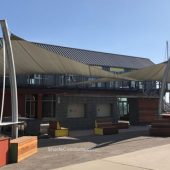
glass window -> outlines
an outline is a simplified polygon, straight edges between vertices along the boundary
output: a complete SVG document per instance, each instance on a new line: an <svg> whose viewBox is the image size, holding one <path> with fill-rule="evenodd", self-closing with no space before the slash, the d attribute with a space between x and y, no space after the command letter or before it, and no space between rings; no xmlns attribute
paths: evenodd
<svg viewBox="0 0 170 170"><path fill-rule="evenodd" d="M42 113L43 117L54 117L55 115L56 100L56 96L55 95L47 94L48 95L44 95L42 101Z"/></svg>

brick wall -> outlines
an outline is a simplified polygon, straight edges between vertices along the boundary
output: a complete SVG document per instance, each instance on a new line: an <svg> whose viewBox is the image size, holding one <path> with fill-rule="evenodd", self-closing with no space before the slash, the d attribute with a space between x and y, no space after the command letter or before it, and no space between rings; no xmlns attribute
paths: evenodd
<svg viewBox="0 0 170 170"><path fill-rule="evenodd" d="M139 122L142 123L149 123L155 119L157 118L158 114L158 108L159 100L157 99L153 99L141 98L143 99L138 99L138 103L139 115Z"/></svg>

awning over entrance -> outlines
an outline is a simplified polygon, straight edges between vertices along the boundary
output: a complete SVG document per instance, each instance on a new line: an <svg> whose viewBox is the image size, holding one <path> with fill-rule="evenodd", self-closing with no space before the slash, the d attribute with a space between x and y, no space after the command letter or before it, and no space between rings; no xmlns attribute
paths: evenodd
<svg viewBox="0 0 170 170"><path fill-rule="evenodd" d="M105 71L94 66L87 65L73 60L61 55L52 52L42 48L31 42L25 40L21 38L14 35L11 36L12 45L14 56L14 60L17 74L58 74L56 73L63 74L74 74L88 76L103 77L107 77L117 79L127 79L124 77L119 76L116 74L114 74L108 71ZM0 74L3 74L3 51L1 47L0 52ZM8 68L7 71L8 73Z"/></svg>

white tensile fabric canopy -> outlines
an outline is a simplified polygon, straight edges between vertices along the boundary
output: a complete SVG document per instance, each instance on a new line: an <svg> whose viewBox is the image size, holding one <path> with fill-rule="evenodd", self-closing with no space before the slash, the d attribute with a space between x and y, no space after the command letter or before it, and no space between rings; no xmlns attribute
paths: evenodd
<svg viewBox="0 0 170 170"><path fill-rule="evenodd" d="M122 74L122 76L128 76L134 79L141 81L162 81L162 80L164 76L165 69L167 65L167 62L163 62L165 63L156 64L152 66L147 67L145 68L130 72ZM168 74L167 81L168 82L170 82L170 74ZM169 71L170 73L170 70Z"/></svg>
<svg viewBox="0 0 170 170"><path fill-rule="evenodd" d="M163 63L157 64L147 67L137 70L126 73L123 73L119 76L124 77L128 77L129 80L144 81L162 81L162 80L164 76L165 69L167 65L167 62L165 62ZM104 82L108 82L116 80L113 78L101 78L91 81L87 81L83 83L89 83ZM170 82L170 69L168 72L168 76L166 81L169 82ZM81 84L80 82L79 84Z"/></svg>
<svg viewBox="0 0 170 170"><path fill-rule="evenodd" d="M16 74L58 74L56 73L63 74L74 74L87 76L102 77L108 77L116 79L124 79L124 78L120 76L120 77L108 71L105 71L94 66L87 65L68 58L64 56L55 53L38 46L35 44L31 42L22 39L18 37L13 35L11 38L12 45L16 70ZM2 76L3 72L3 51L1 47L0 52L0 73ZM7 72L8 74L8 70L7 68Z"/></svg>

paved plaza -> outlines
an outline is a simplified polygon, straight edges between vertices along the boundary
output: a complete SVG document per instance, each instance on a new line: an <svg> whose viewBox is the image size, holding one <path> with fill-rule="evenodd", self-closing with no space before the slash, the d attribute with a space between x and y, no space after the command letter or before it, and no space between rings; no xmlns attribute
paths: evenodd
<svg viewBox="0 0 170 170"><path fill-rule="evenodd" d="M100 169L96 167L95 161L97 161L97 165L108 167L114 167L114 166L118 169L120 169L126 165L130 166L131 170L133 170L132 167L136 168L141 169L141 165L139 161L143 155L147 153L152 155L149 156L150 160L152 159L153 155L159 152L159 150L155 151L151 150L155 147L157 148L161 147L166 148L167 144L170 144L170 138L152 137L148 136L148 127L131 127L127 130L121 130L118 134L114 135L102 136L97 136L93 135L91 130L87 131L75 131L70 133L70 137L59 138L55 138L39 139L39 149L38 153L16 164L10 164L0 169L3 170L25 170L38 169L42 170L62 168L71 169L71 166L74 170L75 166L79 166L76 168L81 169L80 166L86 167L90 166L94 169ZM142 159L142 164L145 164L146 159ZM150 151L145 150L150 148ZM140 157L135 156L140 154ZM128 160L130 161L129 165L128 164ZM134 162L132 161L134 157ZM90 165L88 164L90 160ZM133 163L136 161L136 164ZM122 161L126 161L122 163ZM147 165L149 166L149 162ZM126 158L129 157L129 159ZM156 163L159 164L159 162ZM128 167L125 168L128 169Z"/></svg>

